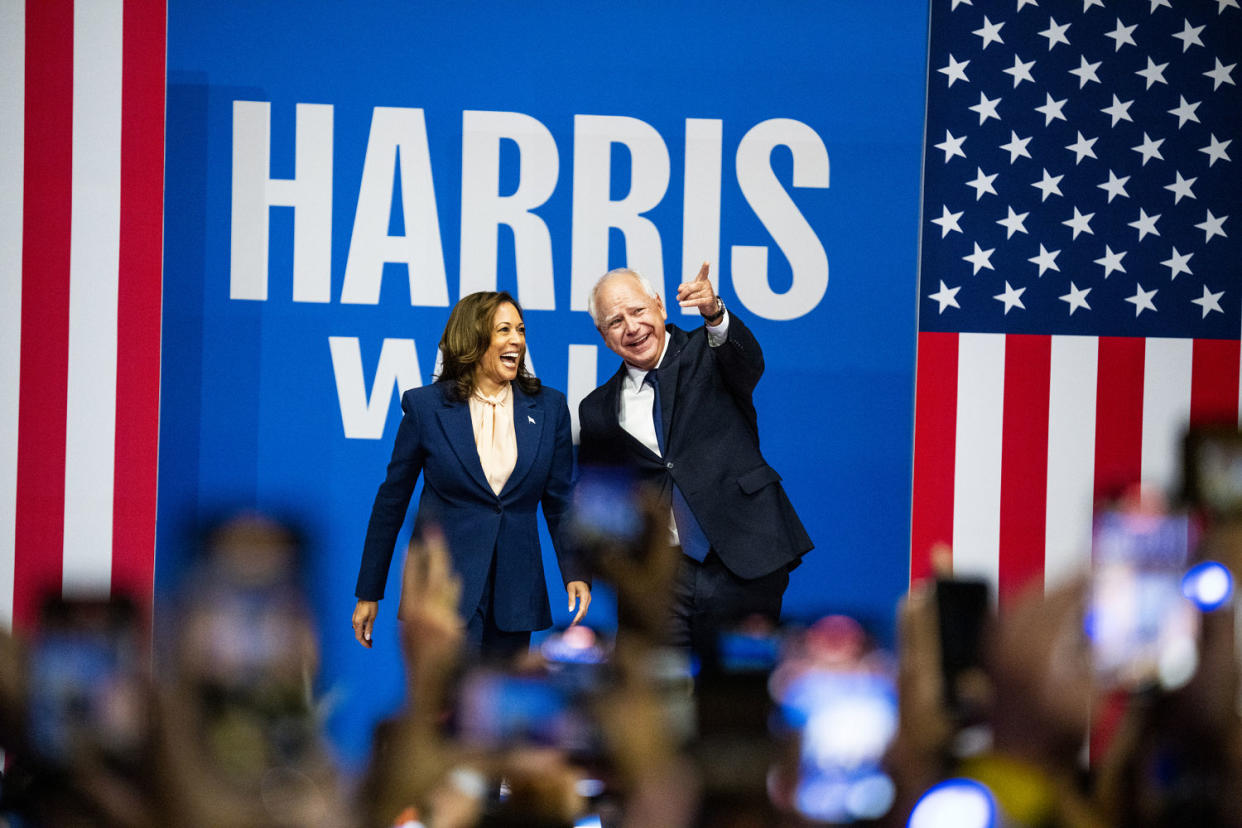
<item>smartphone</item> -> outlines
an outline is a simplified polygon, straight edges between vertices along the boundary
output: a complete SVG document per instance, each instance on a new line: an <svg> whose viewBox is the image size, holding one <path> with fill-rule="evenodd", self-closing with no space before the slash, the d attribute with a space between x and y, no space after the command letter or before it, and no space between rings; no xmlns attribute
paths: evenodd
<svg viewBox="0 0 1242 828"><path fill-rule="evenodd" d="M983 633L989 614L991 601L990 588L986 581L975 579L940 578L936 580L934 591L937 611L942 673L946 705L951 715L960 724L968 722L979 712L970 695L963 686L964 677L982 668L982 649Z"/></svg>
<svg viewBox="0 0 1242 828"><path fill-rule="evenodd" d="M1193 429L1188 432L1184 444L1184 497L1188 503L1217 518L1236 519L1242 516L1242 432L1235 428L1218 427Z"/></svg>
<svg viewBox="0 0 1242 828"><path fill-rule="evenodd" d="M148 732L147 707L143 696L142 665L138 638L136 609L130 601L121 598L90 600L55 598L43 605L39 631L30 652L27 713L27 729L33 751L41 761L53 767L70 768L81 753L121 762L138 760Z"/></svg>
<svg viewBox="0 0 1242 828"><path fill-rule="evenodd" d="M1197 661L1197 645L1200 617L1197 609L1181 590L1193 543L1193 527L1185 514L1158 514L1108 510L1098 514L1093 526L1092 581L1085 623L1097 675L1105 685L1136 689L1148 686L1176 687L1188 680Z"/></svg>
<svg viewBox="0 0 1242 828"><path fill-rule="evenodd" d="M793 808L803 817L821 822L844 823L881 818L891 808L896 788L881 763L898 729L898 711L895 678L890 672L851 668L842 670L818 668L806 671L795 680L786 684L778 701L785 724L795 727L799 735L796 784L792 799Z"/></svg>
<svg viewBox="0 0 1242 828"><path fill-rule="evenodd" d="M790 635L770 682L771 696L777 707L771 730L778 741L787 742L790 734L795 737L792 773L778 769L772 791L780 790L778 806L793 810L807 820L839 824L879 819L891 809L897 789L882 763L899 725L895 659L885 651L874 646L859 623L843 615L823 618L800 636Z"/></svg>
<svg viewBox="0 0 1242 828"><path fill-rule="evenodd" d="M478 668L467 675L460 690L457 720L459 736L464 743L487 749L503 749L520 745L535 745L561 748L573 755L590 754L598 745L597 733L576 694L547 675L518 675Z"/></svg>
<svg viewBox="0 0 1242 828"><path fill-rule="evenodd" d="M569 520L569 533L572 541L592 562L611 554L635 555L640 550L646 538L647 522L641 499L642 490L634 471L625 467L603 466L591 466L583 469L575 486L573 503Z"/></svg>

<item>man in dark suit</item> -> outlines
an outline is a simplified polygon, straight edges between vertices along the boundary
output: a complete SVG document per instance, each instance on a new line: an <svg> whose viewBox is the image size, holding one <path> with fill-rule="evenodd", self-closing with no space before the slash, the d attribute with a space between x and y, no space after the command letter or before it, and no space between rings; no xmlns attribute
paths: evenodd
<svg viewBox="0 0 1242 828"><path fill-rule="evenodd" d="M780 476L762 458L752 393L765 368L760 346L746 325L726 311L708 277L708 264L704 264L696 278L679 286L676 297L683 308L698 308L706 326L687 332L667 324L663 302L646 280L630 269L611 270L594 287L587 306L606 344L625 361L614 376L586 397L580 405L580 466L627 466L656 488L671 510L670 543L681 550L668 641L680 647L702 646L716 631L754 613L777 620L790 571L813 546L780 483Z"/></svg>

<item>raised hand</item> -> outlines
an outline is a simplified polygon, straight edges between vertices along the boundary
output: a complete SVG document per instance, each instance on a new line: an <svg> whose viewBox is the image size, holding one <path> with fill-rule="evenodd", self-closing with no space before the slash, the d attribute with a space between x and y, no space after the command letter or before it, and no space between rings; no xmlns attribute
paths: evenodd
<svg viewBox="0 0 1242 828"><path fill-rule="evenodd" d="M718 305L716 294L709 277L709 264L704 261L695 279L680 284L677 291L677 300L681 308L697 308L702 316L708 317L713 316L717 313Z"/></svg>

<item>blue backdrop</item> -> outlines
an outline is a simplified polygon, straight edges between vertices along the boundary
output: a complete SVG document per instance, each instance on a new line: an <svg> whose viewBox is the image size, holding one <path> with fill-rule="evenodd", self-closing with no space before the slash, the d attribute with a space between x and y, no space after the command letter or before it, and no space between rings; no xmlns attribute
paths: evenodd
<svg viewBox="0 0 1242 828"><path fill-rule="evenodd" d="M251 506L293 516L309 530L308 579L323 649L322 688L335 703L329 726L347 760L361 760L373 722L400 703L402 674L393 635L395 601L383 601L374 651L354 644L349 623L363 533L400 416L396 387L430 381L447 309L465 292L498 285L525 304L531 358L538 377L576 399L617 368L582 307L583 287L609 267L627 264L663 277L666 292L689 274L687 263L710 259L724 298L764 345L768 368L756 396L764 454L779 472L817 547L792 579L785 606L792 616L850 611L890 638L894 602L907 586L920 167L923 136L927 13L926 2L599 4L237 2L170 0L157 612L164 612L190 557L186 529L227 507ZM606 595L592 609L591 621L613 625ZM545 534L545 559L555 597L563 595ZM674 309L670 321L693 326Z"/></svg>

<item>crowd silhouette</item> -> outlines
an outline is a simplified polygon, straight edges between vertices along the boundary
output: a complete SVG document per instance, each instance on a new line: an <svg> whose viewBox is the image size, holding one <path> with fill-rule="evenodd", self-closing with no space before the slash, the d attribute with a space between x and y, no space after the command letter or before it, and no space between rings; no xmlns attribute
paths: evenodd
<svg viewBox="0 0 1242 828"><path fill-rule="evenodd" d="M617 592L616 635L577 626L558 632L510 662L482 664L463 658L464 622L456 613L458 584L443 537L432 530L411 542L404 564L400 640L408 678L405 704L376 728L365 769L355 777L345 772L328 745L313 688L318 668L316 633L299 578L300 539L290 527L260 514L237 514L207 536L201 563L175 606L177 623L153 639L124 599L52 599L34 635L0 635L0 746L5 752L0 825L19 826L621 826L800 826L830 824L938 826L1242 826L1242 716L1231 577L1242 563L1242 510L1237 433L1217 440L1231 459L1215 478L1193 477L1192 500L1175 510L1141 490L1097 509L1120 520L1129 540L1113 549L1121 558L1138 548L1141 560L1129 579L1104 576L1098 548L1094 569L1059 585L1038 584L998 605L985 586L949 574L913 585L897 609L897 643L890 653L853 619L838 614L780 627L742 617L694 652L666 648L662 633L676 561L663 541L660 508L641 502L641 535L616 544L597 537L591 556L595 576ZM1118 605L1152 615L1127 628L1135 653L1101 670L1109 614ZM1153 554L1153 533L1173 525L1182 555ZM1186 598L1161 592L1172 574Z"/></svg>

